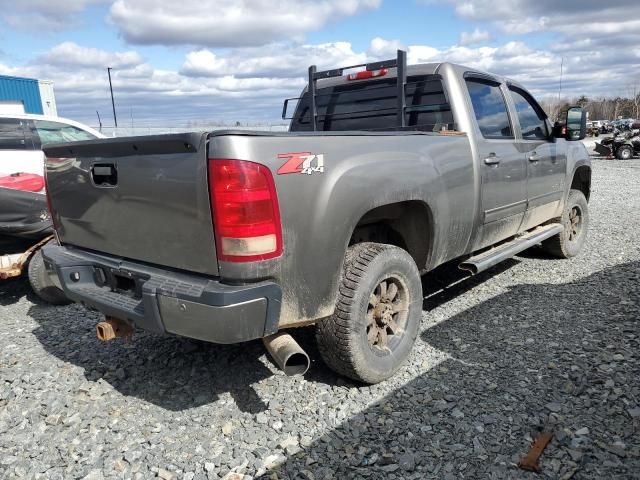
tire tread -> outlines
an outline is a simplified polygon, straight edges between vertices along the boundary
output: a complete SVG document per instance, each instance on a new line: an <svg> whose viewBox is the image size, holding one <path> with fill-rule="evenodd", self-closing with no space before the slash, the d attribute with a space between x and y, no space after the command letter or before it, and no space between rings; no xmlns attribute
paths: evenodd
<svg viewBox="0 0 640 480"><path fill-rule="evenodd" d="M316 338L319 351L325 363L334 371L346 377L365 383L376 383L379 379L368 376L365 370L359 367L361 362L353 345L352 325L354 320L356 304L355 298L362 283L366 281L371 263L383 252L393 249L402 250L397 247L390 245L365 242L350 247L344 261L335 310L333 315L319 322L316 326Z"/></svg>

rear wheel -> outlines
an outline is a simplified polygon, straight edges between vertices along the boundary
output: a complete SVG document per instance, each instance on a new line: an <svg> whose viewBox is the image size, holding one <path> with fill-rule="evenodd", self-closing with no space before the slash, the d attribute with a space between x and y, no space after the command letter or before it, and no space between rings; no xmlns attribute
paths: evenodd
<svg viewBox="0 0 640 480"><path fill-rule="evenodd" d="M576 256L580 251L585 241L589 223L588 203L584 195L580 190L570 190L564 212L561 218L561 224L565 227L562 232L546 240L542 244L543 248L549 253L560 258L570 258Z"/></svg>
<svg viewBox="0 0 640 480"><path fill-rule="evenodd" d="M372 384L387 379L397 371L409 355L418 332L422 309L422 291L420 275L413 259L405 250L387 244L362 243L350 247L346 256L336 309L332 316L318 323L316 333L319 350L326 364L335 371L354 380Z"/></svg>
<svg viewBox="0 0 640 480"><path fill-rule="evenodd" d="M616 153L617 158L621 160L628 160L632 158L633 156L633 150L631 146L627 145L621 145L623 146L619 147Z"/></svg>
<svg viewBox="0 0 640 480"><path fill-rule="evenodd" d="M39 298L48 303L55 305L66 305L72 303L65 295L63 291L51 283L48 277L43 259L42 252L39 250L32 255L28 265L28 275L29 281L33 290Z"/></svg>

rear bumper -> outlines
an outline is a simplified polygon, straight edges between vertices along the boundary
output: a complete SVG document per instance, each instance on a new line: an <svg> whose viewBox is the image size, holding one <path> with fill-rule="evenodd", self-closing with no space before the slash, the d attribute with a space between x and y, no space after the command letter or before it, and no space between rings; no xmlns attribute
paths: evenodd
<svg viewBox="0 0 640 480"><path fill-rule="evenodd" d="M48 244L42 250L44 259L53 281L72 300L117 318L131 320L137 327L156 333L169 333L222 344L236 343L264 337L277 332L281 301L281 288L273 282L263 282L247 285L228 285L216 280L157 268L113 257L68 247Z"/></svg>

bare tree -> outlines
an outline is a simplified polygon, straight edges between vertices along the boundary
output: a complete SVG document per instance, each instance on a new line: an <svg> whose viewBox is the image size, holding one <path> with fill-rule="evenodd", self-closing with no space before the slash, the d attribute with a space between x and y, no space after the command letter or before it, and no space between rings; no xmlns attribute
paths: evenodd
<svg viewBox="0 0 640 480"><path fill-rule="evenodd" d="M630 98L630 102L633 107L632 114L633 119L640 119L640 86L637 82L628 87L628 93Z"/></svg>

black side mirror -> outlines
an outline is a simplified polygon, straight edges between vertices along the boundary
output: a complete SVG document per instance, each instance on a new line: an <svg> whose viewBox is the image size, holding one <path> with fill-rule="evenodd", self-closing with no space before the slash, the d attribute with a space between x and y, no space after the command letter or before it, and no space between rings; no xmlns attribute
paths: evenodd
<svg viewBox="0 0 640 480"><path fill-rule="evenodd" d="M587 112L582 108L578 106L568 108L565 125L566 125L566 139L570 141L581 140L585 138L586 134L586 130Z"/></svg>

